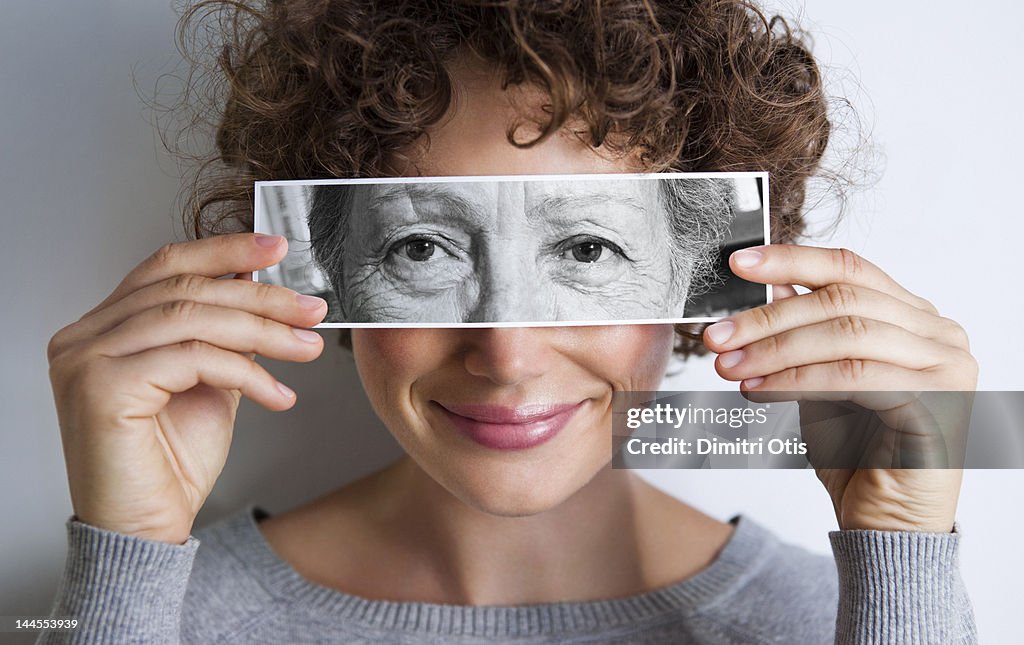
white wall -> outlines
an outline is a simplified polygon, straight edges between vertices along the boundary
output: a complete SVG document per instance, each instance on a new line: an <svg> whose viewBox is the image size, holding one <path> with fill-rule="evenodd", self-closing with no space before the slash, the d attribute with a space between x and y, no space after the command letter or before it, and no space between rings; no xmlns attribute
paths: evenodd
<svg viewBox="0 0 1024 645"><path fill-rule="evenodd" d="M45 613L61 569L64 545L63 522L70 513L57 426L46 373L45 345L52 332L95 305L137 261L176 235L172 202L179 187L174 165L157 150L144 107L132 90L132 68L142 89L149 92L157 75L173 69L173 12L165 4L122 1L42 3L6 1L0 27L0 183L4 240L0 261L3 280L3 360L0 375L0 615ZM870 193L857 197L831 243L858 251L967 327L982 368L981 389L1024 390L1020 344L1021 299L1013 291L1023 235L1017 156L1024 145L1024 135L1017 119L1023 99L1017 66L1024 62L1019 26L1024 20L1022 5L1010 2L932 3L839 2L811 0L786 6L815 32L818 52L832 68L849 70L861 86L841 85L873 128L873 139L887 157L882 179ZM228 465L200 520L209 521L251 499L275 512L386 463L398 453L392 440L374 419L367 403L359 392L351 361L328 334L328 352L313 365L273 365L275 373L299 392L298 409L277 416L245 404ZM1017 636L1009 592L1024 573L1019 534L1024 530L1024 471L969 471L958 515L964 532L963 566L985 642L1011 642ZM824 552L834 522L827 497L810 472L657 472L649 476L668 490L719 517L746 513L793 542ZM707 362L694 362L679 381L680 387L721 387Z"/></svg>

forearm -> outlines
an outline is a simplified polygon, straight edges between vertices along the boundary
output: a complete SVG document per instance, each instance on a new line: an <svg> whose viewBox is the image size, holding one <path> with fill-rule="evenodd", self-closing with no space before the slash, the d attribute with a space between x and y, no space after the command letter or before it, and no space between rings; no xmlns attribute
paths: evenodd
<svg viewBox="0 0 1024 645"><path fill-rule="evenodd" d="M831 532L830 537L839 575L839 603L836 630L836 645L890 643L940 643L944 644L977 643L977 633L970 601L960 574L958 561L959 533L932 533L864 530L846 530Z"/></svg>
<svg viewBox="0 0 1024 645"><path fill-rule="evenodd" d="M181 546L114 533L79 522L73 518L68 521L68 552L63 578L53 605L51 615L78 618L78 627L72 631L43 633L36 644L137 642L142 643L178 643L182 605L199 541L191 537Z"/></svg>

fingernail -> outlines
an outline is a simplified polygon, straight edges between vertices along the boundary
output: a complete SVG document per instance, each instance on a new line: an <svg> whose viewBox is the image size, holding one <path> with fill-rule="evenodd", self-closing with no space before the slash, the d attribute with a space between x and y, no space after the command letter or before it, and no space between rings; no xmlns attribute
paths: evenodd
<svg viewBox="0 0 1024 645"><path fill-rule="evenodd" d="M708 327L706 331L711 340L717 344L722 344L730 338L734 332L735 328L735 324L731 321L725 320L714 324Z"/></svg>
<svg viewBox="0 0 1024 645"><path fill-rule="evenodd" d="M731 368L739 364L743 360L744 356L743 350L737 350L724 353L719 356L719 364L725 368Z"/></svg>
<svg viewBox="0 0 1024 645"><path fill-rule="evenodd" d="M301 308L309 310L315 310L320 308L326 306L326 301L323 299L318 297L300 294L297 294L296 299Z"/></svg>
<svg viewBox="0 0 1024 645"><path fill-rule="evenodd" d="M282 236L276 235L268 235L260 233L254 233L256 243L262 247L269 248L273 248L277 246L282 239Z"/></svg>
<svg viewBox="0 0 1024 645"><path fill-rule="evenodd" d="M289 388L282 383L277 382L277 388L281 393L285 397L290 399L295 397L294 391Z"/></svg>
<svg viewBox="0 0 1024 645"><path fill-rule="evenodd" d="M295 336L301 340L308 343L316 343L320 341L320 336L315 332L309 330L297 328L293 328L292 330Z"/></svg>
<svg viewBox="0 0 1024 645"><path fill-rule="evenodd" d="M761 262L763 255L760 251L749 249L744 249L734 252L731 256L735 262L736 265L742 268L747 268L752 267Z"/></svg>
<svg viewBox="0 0 1024 645"><path fill-rule="evenodd" d="M755 388L759 385L764 381L764 377L754 377L749 379L742 381L742 385L747 389L751 389Z"/></svg>

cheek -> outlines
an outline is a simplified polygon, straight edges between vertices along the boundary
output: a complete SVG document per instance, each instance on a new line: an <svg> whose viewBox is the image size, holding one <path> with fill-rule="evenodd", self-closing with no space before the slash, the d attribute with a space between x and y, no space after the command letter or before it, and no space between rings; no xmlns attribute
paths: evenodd
<svg viewBox="0 0 1024 645"><path fill-rule="evenodd" d="M353 329L351 333L354 358L360 376L368 396L380 413L382 404L393 404L387 398L400 396L401 391L407 392L411 383L439 368L450 354L451 330L439 329Z"/></svg>
<svg viewBox="0 0 1024 645"><path fill-rule="evenodd" d="M581 328L578 351L580 356L589 356L588 363L589 371L607 381L616 389L631 391L649 391L658 389L667 369L674 341L674 330L672 325L653 324L649 325L630 325Z"/></svg>

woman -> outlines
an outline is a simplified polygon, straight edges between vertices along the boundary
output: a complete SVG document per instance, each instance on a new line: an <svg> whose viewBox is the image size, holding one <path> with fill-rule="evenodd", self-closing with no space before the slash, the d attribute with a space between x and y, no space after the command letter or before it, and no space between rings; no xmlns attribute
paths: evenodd
<svg viewBox="0 0 1024 645"><path fill-rule="evenodd" d="M831 534L835 563L785 546L745 518L724 525L609 465L610 398L615 391L657 390L673 349L694 350L670 325L524 329L356 329L348 336L369 401L409 455L393 466L275 518L249 509L191 537L193 521L223 467L241 395L277 411L293 406L296 395L249 358L254 354L291 361L311 361L323 349L320 336L305 329L324 318L326 303L243 278L280 260L286 251L283 239L237 232L164 247L130 273L106 301L52 338L49 353L75 515L69 522L69 563L53 614L79 617L78 637L87 642L468 642L516 639L533 642L973 642L977 637L957 567L954 519L961 474L954 470L818 470L834 504L840 530ZM230 91L216 141L228 171L197 195L197 225L235 215L244 227L252 179L379 175L428 176L770 169L777 243L800 233L804 182L815 171L829 133L816 68L806 49L783 29L772 33L745 7L714 2L637 2L551 5L414 3L373 7L295 1L258 11L239 7L221 25L230 42L221 59ZM866 261L847 251L777 244L732 254L729 267L743 279L775 286L776 303L732 316L702 333L720 374L747 392L782 390L974 390L977 370L962 329ZM794 283L812 290L796 297Z"/></svg>

